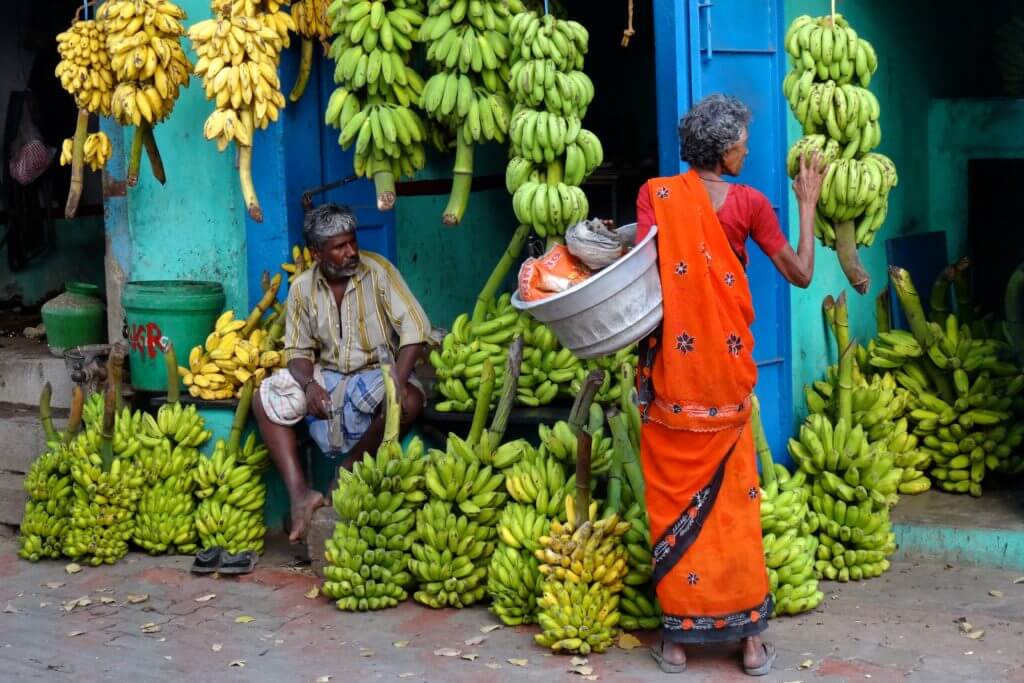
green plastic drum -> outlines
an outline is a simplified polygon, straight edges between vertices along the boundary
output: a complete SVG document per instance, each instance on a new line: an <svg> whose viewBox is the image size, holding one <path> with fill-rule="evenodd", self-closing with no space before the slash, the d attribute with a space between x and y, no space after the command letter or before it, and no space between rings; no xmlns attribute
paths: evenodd
<svg viewBox="0 0 1024 683"><path fill-rule="evenodd" d="M122 299L126 320L125 332L129 349L129 363L132 387L142 391L166 392L167 384L163 352L168 341L172 342L181 365L192 348L203 343L212 330L217 318L225 306L225 295L221 284L213 282L183 281L134 281L126 283Z"/></svg>

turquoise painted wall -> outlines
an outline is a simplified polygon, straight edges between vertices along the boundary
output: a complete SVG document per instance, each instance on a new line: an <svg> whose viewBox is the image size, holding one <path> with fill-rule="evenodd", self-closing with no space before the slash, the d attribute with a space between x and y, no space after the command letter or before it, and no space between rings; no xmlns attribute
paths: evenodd
<svg viewBox="0 0 1024 683"><path fill-rule="evenodd" d="M858 2L839 2L839 7L860 35L874 44L881 63L870 87L880 100L883 139L879 151L895 160L901 180L890 196L888 218L873 247L860 250L861 259L872 278L869 294L859 297L848 285L833 251L817 245L815 275L811 286L807 290L792 289L792 320L794 401L798 418L806 412L800 387L821 375L828 364L836 361L834 341L827 334L821 311L822 299L828 294L837 295L845 289L850 297L851 334L864 341L875 333L874 299L887 285L885 239L946 227L934 222L935 212L929 210L930 149L941 142L930 138L929 117L930 99L938 94L957 95L979 87L974 75L979 57L969 49L953 50L945 46L954 36L958 40L986 24L985 12L948 3L890 2L883 0L865 0ZM807 0L785 0L787 23L800 14L821 15L828 3ZM791 193L789 234L794 245L798 236L796 203ZM787 111L790 143L801 137L801 130L792 114Z"/></svg>
<svg viewBox="0 0 1024 683"><path fill-rule="evenodd" d="M213 106L206 101L200 79L193 78L189 88L182 91L170 118L156 127L155 133L168 179L163 187L153 178L144 153L138 186L128 189L123 202L106 190L107 231L111 241L110 255L126 279L192 279L218 281L224 285L228 307L243 309L247 307L245 210L241 199L232 151L219 154L214 143L204 139L202 132L204 122ZM188 14L187 26L209 17L209 3L204 0L182 0L180 4ZM130 147L132 130L105 125L105 130L114 135L125 154ZM124 181L123 158L108 170L107 185ZM119 292L116 283L111 289L112 293Z"/></svg>
<svg viewBox="0 0 1024 683"><path fill-rule="evenodd" d="M65 282L70 280L87 282L104 286L103 220L99 217L84 217L72 221L60 220L55 223L56 238L53 251L44 258L17 272L10 272L5 251L0 250L0 301L20 295L23 305L36 306L46 302L48 295L57 292L63 288Z"/></svg>
<svg viewBox="0 0 1024 683"><path fill-rule="evenodd" d="M455 228L442 225L441 216L448 200L447 194L436 196L400 196L396 206L396 237L398 252L398 267L412 290L424 307L433 325L448 328L459 313L471 311L478 293L491 273L518 224L512 211L510 195L502 188L472 192L467 212L461 224ZM475 176L504 175L507 149L504 145L491 144L477 149L474 165ZM416 180L451 178L452 157L432 154L427 167L417 176Z"/></svg>

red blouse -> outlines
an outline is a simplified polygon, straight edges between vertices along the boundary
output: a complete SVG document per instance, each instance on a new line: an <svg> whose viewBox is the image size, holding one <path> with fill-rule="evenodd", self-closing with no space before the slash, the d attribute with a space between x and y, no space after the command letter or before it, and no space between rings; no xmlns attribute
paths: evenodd
<svg viewBox="0 0 1024 683"><path fill-rule="evenodd" d="M730 184L726 199L717 215L728 240L734 251L744 265L749 264L745 243L749 236L768 257L772 257L788 244L788 239L782 232L778 219L768 199L764 194L749 186L740 184ZM655 215L651 202L649 183L644 183L640 188L637 199L637 243L644 238L655 221Z"/></svg>

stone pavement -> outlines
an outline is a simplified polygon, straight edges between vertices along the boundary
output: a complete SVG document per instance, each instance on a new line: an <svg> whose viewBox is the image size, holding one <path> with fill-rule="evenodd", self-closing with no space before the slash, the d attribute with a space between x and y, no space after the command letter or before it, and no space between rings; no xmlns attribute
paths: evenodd
<svg viewBox="0 0 1024 683"><path fill-rule="evenodd" d="M0 537L0 680L177 681L448 681L583 681L581 675L570 673L570 657L549 655L532 643L533 628L502 628L488 633L483 641L469 646L464 641L483 636L481 628L498 622L484 608L434 611L409 602L393 610L367 614L339 613L326 598L306 596L318 583L306 568L294 566L290 550L277 541L254 574L242 579L194 578L187 573L188 558L153 558L135 553L113 567L89 568L68 575L63 561L30 564L15 557L15 539ZM1014 584L1015 572L904 560L883 578L860 584L825 584L829 597L815 614L774 621L769 632L780 653L776 671L764 680L785 682L868 681L1024 681L1024 583ZM645 647L591 656L588 663L599 681L657 681L666 679L654 666ZM692 653L686 681L743 681L734 649ZM970 639L956 621L965 620L983 637ZM434 654L443 647L458 650L470 659ZM68 604L85 596L90 604Z"/></svg>

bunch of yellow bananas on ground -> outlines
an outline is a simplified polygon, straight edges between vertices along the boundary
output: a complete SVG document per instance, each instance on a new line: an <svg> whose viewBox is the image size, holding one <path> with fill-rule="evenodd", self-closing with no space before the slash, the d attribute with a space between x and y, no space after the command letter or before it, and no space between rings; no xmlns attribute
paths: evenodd
<svg viewBox="0 0 1024 683"><path fill-rule="evenodd" d="M258 440L255 433L250 434L243 445L241 441L241 432L248 417L254 385L250 382L243 387L228 440L218 440L210 458L200 458L193 474L196 495L201 501L195 511L195 524L198 532L200 549L219 547L233 555L247 550L262 554L266 529L264 523L264 508L267 488L263 481L263 473L269 463L269 453L265 445Z"/></svg>
<svg viewBox="0 0 1024 683"><path fill-rule="evenodd" d="M103 169L112 154L112 145L106 134L102 132L87 135L83 149L83 160L94 172ZM63 141L60 159L60 165L64 166L72 164L73 159L73 147L74 139L67 138Z"/></svg>
<svg viewBox="0 0 1024 683"><path fill-rule="evenodd" d="M297 245L293 245L291 253L292 262L288 263L282 263L281 268L287 275L287 281L289 286L293 280L304 271L313 267L314 263L311 252L307 246L301 248Z"/></svg>
<svg viewBox="0 0 1024 683"><path fill-rule="evenodd" d="M58 51L61 58L55 70L63 88L74 97L78 109L105 116L110 114L111 96L114 89L115 78L111 65L110 54L107 50L103 24L96 20L75 20L68 30L57 35Z"/></svg>
<svg viewBox="0 0 1024 683"><path fill-rule="evenodd" d="M455 158L452 190L442 218L445 225L456 225L461 222L468 204L474 166L474 144L490 141L503 142L509 130L512 109L508 96L509 61L512 51L508 36L511 13L509 3L502 0L428 0L429 13L420 30L420 39L427 44L426 58L434 73L424 85L419 105L442 130L441 138L455 137Z"/></svg>
<svg viewBox="0 0 1024 683"><path fill-rule="evenodd" d="M423 81L411 65L413 47L423 20L423 3L416 0L337 0L328 7L328 18L334 37L329 53L336 63L334 80L337 85L327 104L324 122L340 130L339 144L344 150L355 145L354 168L356 175L374 179L378 210L391 210L395 202L395 178L412 176L426 164L423 143L427 135L426 126L410 105L418 101L423 88Z"/></svg>
<svg viewBox="0 0 1024 683"><path fill-rule="evenodd" d="M414 599L422 604L435 608L449 607L462 608L480 601L486 596L488 566L495 549L496 527L471 521L466 515L457 513L452 504L437 500L433 500L416 512L416 541L412 546L413 559L409 560L409 568L421 587L414 594Z"/></svg>
<svg viewBox="0 0 1024 683"><path fill-rule="evenodd" d="M536 642L557 652L574 652L582 654L605 651L612 643L620 620L619 597L628 568L628 555L621 539L631 525L614 514L597 520L597 502L590 504L588 519L577 527L573 497L566 497L566 516L570 521L564 524L556 520L552 522L550 535L541 538L542 547L534 552L540 563L540 571L546 578L542 587L543 593L538 602L540 609L537 620L543 630L535 636Z"/></svg>
<svg viewBox="0 0 1024 683"><path fill-rule="evenodd" d="M555 19L550 13L541 17L535 12L521 12L512 19L510 30L512 47L510 83L515 105L510 126L512 157L506 169L506 188L513 196L513 207L518 220L530 225L540 237L563 235L568 227L586 219L589 214L589 201L579 185L603 163L604 151L598 136L582 127L582 121L594 96L594 84L582 71L584 56L588 50L589 34L579 22Z"/></svg>
<svg viewBox="0 0 1024 683"><path fill-rule="evenodd" d="M251 380L256 387L277 369L286 366L281 347L285 324L284 308L274 302L282 279L279 273L271 279L263 297L246 319L236 319L231 309L220 316L203 346L194 347L190 352L187 367L179 367L178 372L191 396L207 400L223 400L238 396L243 385ZM274 310L269 316L263 316L272 306Z"/></svg>
<svg viewBox="0 0 1024 683"><path fill-rule="evenodd" d="M24 487L29 496L19 529L18 554L24 559L35 561L44 558L58 559L62 551L62 542L67 526L72 490L65 439L54 429L50 409L51 386L47 383L42 392L39 406L40 418L46 437L45 451L34 460L25 476ZM77 429L77 425L69 424L68 433L73 434Z"/></svg>
<svg viewBox="0 0 1024 683"><path fill-rule="evenodd" d="M219 151L223 151L234 141L237 147L240 184L249 214L254 221L262 222L263 216L252 180L252 146L255 131L264 129L277 120L285 104L278 73L281 51L290 45L289 31L295 31L295 25L289 13L281 11L282 3L271 0L213 0L212 7L215 18L198 22L189 28L188 34L198 58L194 73L202 78L207 99L213 101L216 107L204 124L204 136L209 140L216 140Z"/></svg>
<svg viewBox="0 0 1024 683"><path fill-rule="evenodd" d="M352 472L339 469L338 484L333 496L333 506L339 517L332 536L326 543L323 593L336 600L337 607L342 610L363 611L392 607L407 598L407 590L412 583L410 549L416 537L414 511L428 499L424 487L426 461L422 440L414 437L404 451L399 440L401 411L389 365L382 368L385 385L385 420L383 441L375 456L367 452L353 467Z"/></svg>
<svg viewBox="0 0 1024 683"><path fill-rule="evenodd" d="M289 98L292 102L297 102L304 92L311 72L315 41L325 43L330 36L330 24L327 16L328 0L294 0L291 9L291 17L295 25L295 32L302 37L300 65L297 77Z"/></svg>
<svg viewBox="0 0 1024 683"><path fill-rule="evenodd" d="M550 532L550 519L531 506L518 503L508 503L502 512L497 525L499 544L489 565L487 590L492 600L491 611L507 625L533 623L536 619L537 603L543 578L539 569L539 563L533 554L540 546L540 538Z"/></svg>

